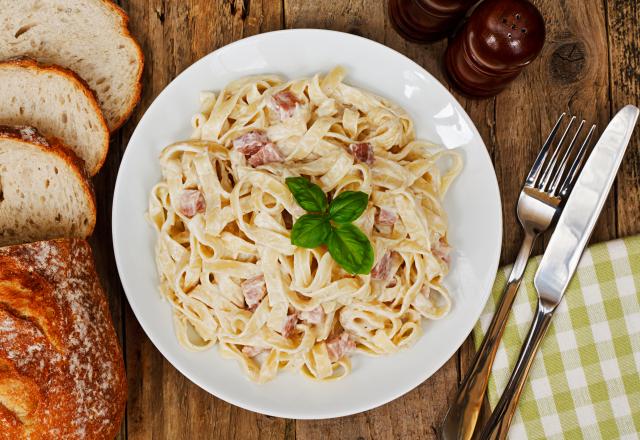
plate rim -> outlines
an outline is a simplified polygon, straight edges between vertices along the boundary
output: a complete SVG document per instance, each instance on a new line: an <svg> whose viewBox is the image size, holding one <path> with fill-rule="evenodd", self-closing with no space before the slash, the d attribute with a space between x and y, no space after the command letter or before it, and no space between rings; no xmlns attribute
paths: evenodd
<svg viewBox="0 0 640 440"><path fill-rule="evenodd" d="M475 124L457 98L440 81L421 65L397 50L371 39L345 32L325 29L299 28L297 29L284 29L261 33L240 39L219 47L195 61L172 79L150 103L131 134L119 165L113 192L111 220L112 243L118 276L129 305L138 323L153 345L174 368L191 382L210 394L228 403L253 412L270 416L301 420L318 420L345 417L377 408L403 396L423 383L443 367L468 339L488 300L498 271L503 241L502 199L494 166L484 141ZM122 266L118 236L116 219L119 215L118 201L123 179L120 173L121 167L132 153L130 145L154 106L179 78L203 64L220 52L230 50L235 46L248 43L253 40L260 40L270 38L277 34L301 34L332 34L342 38L360 40L392 55L401 57L422 74L431 79L436 87L440 87L458 106L470 124L475 135L481 143L480 153L485 156L491 172L491 185L497 196L497 231L499 239L494 254L490 256L493 261L489 268L491 275L482 300L482 307L477 317L464 330L465 336L458 345L454 344L440 362L430 369L425 368L423 373L416 376L416 380L405 386L399 387L384 397L373 401L369 400L358 405L353 405L346 411L334 412L328 410L321 414L303 412L294 414L279 410L274 410L253 404L249 401L241 401L219 390L211 391L209 387L191 375L187 369L181 367L181 363L168 354L157 335L150 331L140 318L140 309L132 303L124 281Z"/></svg>

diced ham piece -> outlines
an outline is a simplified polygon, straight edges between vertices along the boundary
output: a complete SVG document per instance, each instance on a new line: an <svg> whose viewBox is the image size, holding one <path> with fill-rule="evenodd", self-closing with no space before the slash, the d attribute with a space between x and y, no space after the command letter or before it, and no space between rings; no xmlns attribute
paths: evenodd
<svg viewBox="0 0 640 440"><path fill-rule="evenodd" d="M233 140L233 148L248 156L250 156L258 152L265 144L269 143L269 140L265 132L261 130L253 130Z"/></svg>
<svg viewBox="0 0 640 440"><path fill-rule="evenodd" d="M236 150L244 154L248 162L251 166L255 167L269 163L279 162L283 162L284 158L275 144L271 142L263 131L259 130L253 130L233 140L233 145Z"/></svg>
<svg viewBox="0 0 640 440"><path fill-rule="evenodd" d="M245 346L241 349L242 353L251 358L252 358L268 350L267 348L258 347L250 346Z"/></svg>
<svg viewBox="0 0 640 440"><path fill-rule="evenodd" d="M278 148L273 143L269 142L266 144L255 153L248 158L249 164L254 167L270 163L283 162L284 158Z"/></svg>
<svg viewBox="0 0 640 440"><path fill-rule="evenodd" d="M388 210L384 208L379 208L376 214L375 219L375 224L383 226L393 226L397 220L397 216L395 212Z"/></svg>
<svg viewBox="0 0 640 440"><path fill-rule="evenodd" d="M450 265L450 256L451 248L444 237L440 237L438 241L432 245L432 251L434 255L442 260L445 264Z"/></svg>
<svg viewBox="0 0 640 440"><path fill-rule="evenodd" d="M266 285L263 274L255 277L248 279L241 283L241 288L247 305L250 310L255 309L255 308L266 294Z"/></svg>
<svg viewBox="0 0 640 440"><path fill-rule="evenodd" d="M293 332L298 321L298 317L296 313L287 316L283 325L283 327L281 333L283 337L288 338L292 335Z"/></svg>
<svg viewBox="0 0 640 440"><path fill-rule="evenodd" d="M351 153L355 158L357 162L366 163L364 164L371 165L374 163L375 159L373 150L373 146L369 143L354 143L349 145L349 149Z"/></svg>
<svg viewBox="0 0 640 440"><path fill-rule="evenodd" d="M396 276L392 277L390 281L387 283L386 287L388 288L392 288L397 286L398 282L397 278L395 277Z"/></svg>
<svg viewBox="0 0 640 440"><path fill-rule="evenodd" d="M294 114L296 107L300 102L297 98L292 92L285 90L273 95L267 105L278 114L280 120L283 120L289 118Z"/></svg>
<svg viewBox="0 0 640 440"><path fill-rule="evenodd" d="M387 251L374 266L371 272L372 279L377 280L389 281L391 277L391 267L393 252Z"/></svg>
<svg viewBox="0 0 640 440"><path fill-rule="evenodd" d="M189 218L191 218L197 214L205 212L206 208L206 203L203 194L198 190L183 190L181 194L180 194L178 211L183 215Z"/></svg>
<svg viewBox="0 0 640 440"><path fill-rule="evenodd" d="M351 340L349 334L344 332L338 336L331 339L326 343L327 349L331 362L334 362L340 359L345 355L355 350L356 346L355 342Z"/></svg>
<svg viewBox="0 0 640 440"><path fill-rule="evenodd" d="M310 324L321 324L324 317L324 309L320 306L318 306L313 309L309 311L305 311L298 313L301 320L305 321Z"/></svg>

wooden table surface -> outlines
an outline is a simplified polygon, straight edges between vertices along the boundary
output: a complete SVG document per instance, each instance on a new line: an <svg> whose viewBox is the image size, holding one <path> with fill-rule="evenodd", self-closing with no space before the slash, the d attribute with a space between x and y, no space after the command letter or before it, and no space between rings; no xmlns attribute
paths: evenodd
<svg viewBox="0 0 640 440"><path fill-rule="evenodd" d="M92 240L102 281L109 296L112 315L125 355L129 389L128 409L119 439L272 439L398 439L432 439L474 350L470 339L435 375L408 394L382 407L350 417L319 421L295 421L259 415L225 403L190 383L162 357L143 332L126 301L113 258L110 221L113 189L120 161L132 131L151 102L174 77L198 59L220 47L247 36L284 28L327 28L357 34L385 44L412 58L444 83L440 62L446 41L427 46L406 43L389 24L385 0L121 0L117 2L129 13L131 30L142 46L146 61L142 99L131 120L113 136L107 164L95 179L99 208L98 226ZM534 0L547 22L547 39L542 55L504 92L494 99L470 100L456 95L475 123L486 144L494 164L502 195L504 228L501 263L513 262L522 235L513 215L520 186L545 136L560 112L568 111L604 128L614 112L626 103L640 104L640 6L636 0ZM640 130L637 130L591 242L640 233Z"/></svg>

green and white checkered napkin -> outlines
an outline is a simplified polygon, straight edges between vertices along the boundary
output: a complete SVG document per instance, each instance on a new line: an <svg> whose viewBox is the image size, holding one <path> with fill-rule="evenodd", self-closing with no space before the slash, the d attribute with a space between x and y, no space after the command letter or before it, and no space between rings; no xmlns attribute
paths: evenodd
<svg viewBox="0 0 640 440"><path fill-rule="evenodd" d="M593 245L584 254L562 302L556 311L551 325L533 365L509 434L509 439L640 439L640 236ZM508 379L532 320L537 297L533 284L533 278L541 257L530 260L494 363L488 389L491 408L495 406ZM475 345L479 346L492 318L497 303L512 267L504 267L498 273L490 299L474 331Z"/></svg>

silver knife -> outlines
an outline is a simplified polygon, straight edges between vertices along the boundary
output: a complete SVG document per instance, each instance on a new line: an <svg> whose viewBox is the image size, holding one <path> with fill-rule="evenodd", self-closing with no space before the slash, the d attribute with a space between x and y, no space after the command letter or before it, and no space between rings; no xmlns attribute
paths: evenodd
<svg viewBox="0 0 640 440"><path fill-rule="evenodd" d="M553 313L560 302L575 271L608 195L627 147L640 112L636 106L628 105L618 112L607 127L594 148L583 168L569 197L542 258L534 278L534 285L538 294L538 303L534 319L513 372L500 399L487 423L479 435L479 439L505 439L508 433L511 421L536 353L549 325Z"/></svg>

